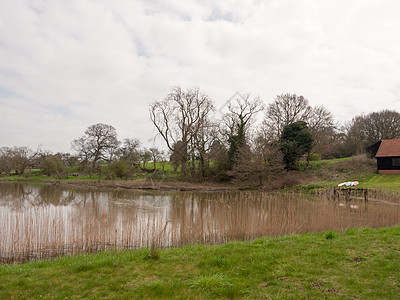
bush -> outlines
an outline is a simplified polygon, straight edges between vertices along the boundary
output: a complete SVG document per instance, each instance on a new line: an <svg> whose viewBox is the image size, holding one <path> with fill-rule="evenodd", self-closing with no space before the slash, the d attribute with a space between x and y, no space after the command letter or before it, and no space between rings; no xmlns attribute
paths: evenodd
<svg viewBox="0 0 400 300"><path fill-rule="evenodd" d="M335 238L336 234L332 231L326 231L324 234L325 239L330 240Z"/></svg>
<svg viewBox="0 0 400 300"><path fill-rule="evenodd" d="M285 187L289 187L297 185L304 183L303 182L298 174L293 172L294 173L289 172L285 174L283 178L283 186Z"/></svg>
<svg viewBox="0 0 400 300"><path fill-rule="evenodd" d="M127 178L129 174L128 169L125 162L120 160L121 161L112 162L114 163L109 164L105 171L105 174L106 178L111 179L119 178L124 179L122 178Z"/></svg>
<svg viewBox="0 0 400 300"><path fill-rule="evenodd" d="M63 163L60 158L59 158L55 156L51 156L44 158L43 161L42 160L40 167L44 174L46 175L55 177L60 178L66 175L66 170Z"/></svg>
<svg viewBox="0 0 400 300"><path fill-rule="evenodd" d="M317 153L313 153L309 156L309 160L312 161L317 161L321 160L321 155Z"/></svg>
<svg viewBox="0 0 400 300"><path fill-rule="evenodd" d="M333 171L343 173L372 173L376 171L376 161L373 159L368 158L366 155L358 155L360 156L355 156L345 161L341 161L333 165Z"/></svg>

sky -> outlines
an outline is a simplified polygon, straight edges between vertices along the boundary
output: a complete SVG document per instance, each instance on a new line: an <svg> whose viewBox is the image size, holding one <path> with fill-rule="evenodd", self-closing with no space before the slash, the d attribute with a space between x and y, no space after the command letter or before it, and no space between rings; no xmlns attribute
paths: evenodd
<svg viewBox="0 0 400 300"><path fill-rule="evenodd" d="M213 100L218 111L236 92L258 96L268 105L278 94L291 93L304 96L312 106L319 105L326 107L341 125L356 115L386 109L400 110L400 1L396 0L241 0L178 0L159 1L155 0L0 0L0 146L19 146L38 147L55 152L71 152L71 141L83 135L88 126L98 123L110 124L116 128L119 139L139 138L144 146L149 147L161 142L152 139L156 133L149 119L148 104L163 99L175 85L184 89L198 87Z"/></svg>

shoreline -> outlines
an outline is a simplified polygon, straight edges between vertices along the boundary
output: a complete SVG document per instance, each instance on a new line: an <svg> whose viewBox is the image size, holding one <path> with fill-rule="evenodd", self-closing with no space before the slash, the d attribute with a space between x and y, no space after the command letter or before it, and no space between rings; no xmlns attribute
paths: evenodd
<svg viewBox="0 0 400 300"><path fill-rule="evenodd" d="M144 190L167 191L208 191L212 192L233 191L241 190L237 187L225 186L225 185L213 183L193 183L177 181L158 181L136 180L109 180L91 179L73 180L69 179L59 180L54 179L48 180L45 179L41 180L17 179L0 179L0 182L10 182L33 183L40 183L58 185L70 186L93 187L106 188L121 189Z"/></svg>

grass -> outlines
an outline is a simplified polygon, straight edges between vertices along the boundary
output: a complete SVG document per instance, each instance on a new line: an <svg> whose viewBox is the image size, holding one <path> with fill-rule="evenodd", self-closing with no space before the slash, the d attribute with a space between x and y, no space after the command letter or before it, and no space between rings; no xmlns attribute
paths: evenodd
<svg viewBox="0 0 400 300"><path fill-rule="evenodd" d="M338 180L322 180L316 183L307 184L294 186L293 188L302 190L306 192L314 191L315 189L324 188L328 188L331 186L337 186L339 183L349 181L359 181L357 188L365 188L383 190L389 190L399 192L400 190L400 175L389 175L373 173L365 174L364 172L359 174L352 174Z"/></svg>
<svg viewBox="0 0 400 300"><path fill-rule="evenodd" d="M365 155L355 156L356 157L336 159L315 161L311 161L308 166L305 162L301 162L300 167L299 174L303 174L312 178L308 183L294 186L307 192L320 188L326 188L332 186L337 186L340 182L353 181L357 180L360 183L358 188L364 188L388 190L400 191L400 175L385 175L376 173L376 161L373 159L367 159Z"/></svg>
<svg viewBox="0 0 400 300"><path fill-rule="evenodd" d="M290 299L318 298L339 299L367 298L372 299L396 299L400 293L400 226L376 229L349 229L344 232L335 232L331 231L274 238L268 237L255 240L251 242L234 242L210 247L197 245L163 250L158 260L146 259L149 249L142 249L131 251L113 251L26 263L27 264L0 265L0 299L9 299L55 298L59 299L80 298L114 298L123 299L138 298L197 299L205 298Z"/></svg>
<svg viewBox="0 0 400 300"><path fill-rule="evenodd" d="M26 170L23 176L19 175L14 175L8 176L0 174L0 179L4 180L17 181L30 181L28 182L37 181L62 181L97 180L107 180L104 176L102 177L97 174L87 175L80 172L78 167L67 167L66 169L69 174L77 174L65 176L61 178L57 178L43 174L43 171L39 169ZM157 162L155 167L162 172L162 180L177 180L179 179L177 171L176 173L171 162L167 162L163 163ZM157 179L157 173L144 173L138 172L135 176L130 178L125 179L132 180L138 180L148 178ZM146 168L154 168L153 163L146 163ZM140 166L144 167L143 162Z"/></svg>
<svg viewBox="0 0 400 300"><path fill-rule="evenodd" d="M312 161L308 163L305 161L300 161L300 169L297 174L300 179L305 175L313 178L305 184L299 184L294 187L308 191L312 191L318 188L325 188L331 186L336 186L341 182L358 180L360 184L359 188L387 189L400 191L400 175L384 175L376 173L376 162L362 155L353 157L335 159ZM164 170L163 175L150 173L146 174L139 173L134 177L127 180L139 180L146 179L158 181L174 181L179 182L183 179L173 170L172 162L164 162ZM4 180L27 181L31 182L38 181L60 181L58 179L43 175L41 170L30 170L23 176L2 176L0 179ZM97 175L88 176L82 174L78 176L71 176L61 179L61 181L100 180L107 180ZM69 168L71 173L79 173L76 168ZM157 169L162 170L162 164L158 162L156 164ZM153 163L147 163L146 168L153 168Z"/></svg>
<svg viewBox="0 0 400 300"><path fill-rule="evenodd" d="M330 168L336 163L340 162L344 162L352 158L350 157L345 157L347 158L328 159L324 160L308 161L310 162L304 161L305 160L299 162L300 169L303 170L318 170L322 168Z"/></svg>
<svg viewBox="0 0 400 300"><path fill-rule="evenodd" d="M391 189L400 190L400 175L392 175L378 174L374 174L370 176L369 176L366 180L362 182L362 185L367 188L374 188Z"/></svg>

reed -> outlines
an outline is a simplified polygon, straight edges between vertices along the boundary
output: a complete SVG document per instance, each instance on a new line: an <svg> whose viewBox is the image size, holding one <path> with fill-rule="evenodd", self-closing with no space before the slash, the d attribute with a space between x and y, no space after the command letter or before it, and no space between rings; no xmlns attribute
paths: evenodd
<svg viewBox="0 0 400 300"><path fill-rule="evenodd" d="M60 193L63 199L68 198L70 202L62 204L18 205L18 208L0 209L0 263L9 263L88 252L95 252L107 249L130 249L149 246L155 256L155 249L196 243L219 244L234 240L249 240L263 236L276 236L328 230L344 230L351 227L380 227L400 224L400 209L398 196L377 191L370 194L377 199L382 199L381 202L371 201L366 202L355 199L346 202L329 200L329 193L319 192L318 196L303 195L295 192L287 193L241 192L197 193L192 192L161 194L135 194L134 200L128 192L121 192L109 194L100 192L71 197L68 193Z"/></svg>

